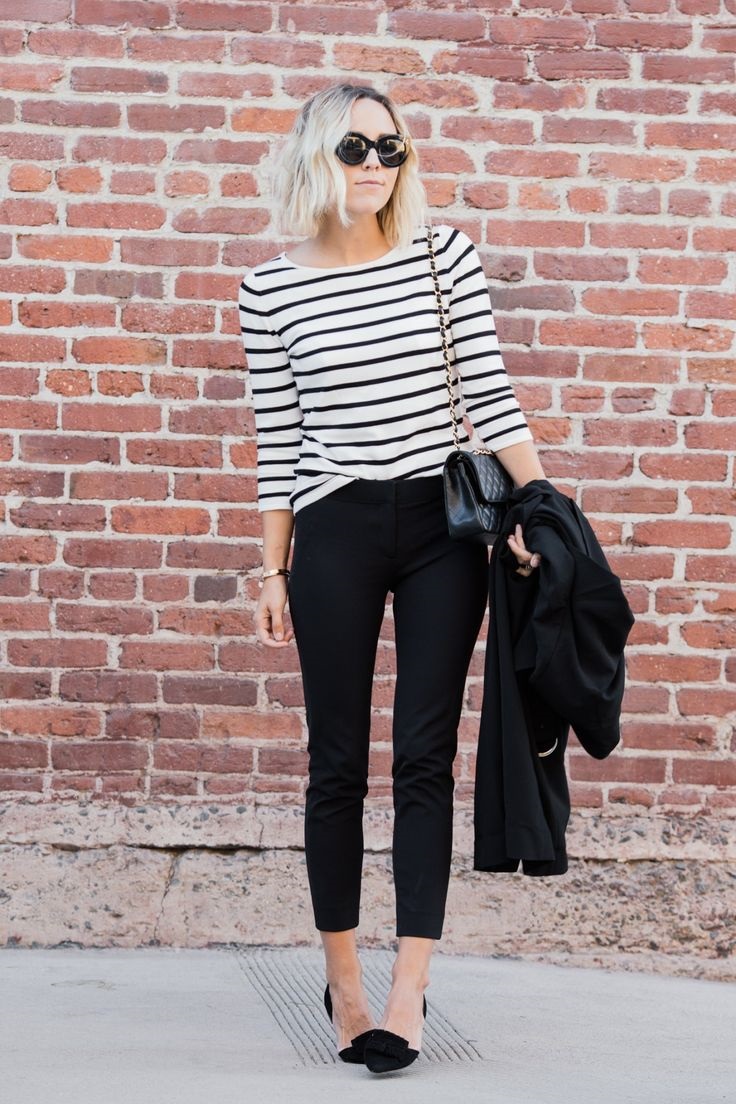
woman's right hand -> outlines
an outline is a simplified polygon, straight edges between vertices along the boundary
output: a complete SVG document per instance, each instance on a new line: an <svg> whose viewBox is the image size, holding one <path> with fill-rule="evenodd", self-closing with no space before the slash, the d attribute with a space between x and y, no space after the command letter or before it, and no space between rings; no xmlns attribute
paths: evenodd
<svg viewBox="0 0 736 1104"><path fill-rule="evenodd" d="M262 590L254 612L254 620L258 641L270 647L283 647L293 639L293 630L284 626L284 615L287 599L287 577L277 575L264 579Z"/></svg>

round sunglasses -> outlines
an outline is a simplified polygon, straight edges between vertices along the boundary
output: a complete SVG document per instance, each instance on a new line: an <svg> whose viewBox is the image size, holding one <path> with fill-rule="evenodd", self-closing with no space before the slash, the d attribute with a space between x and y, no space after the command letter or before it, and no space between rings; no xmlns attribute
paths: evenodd
<svg viewBox="0 0 736 1104"><path fill-rule="evenodd" d="M371 149L375 148L380 163L387 167L397 167L405 161L408 155L408 139L397 134L382 136L375 143L359 132L350 132L342 138L335 151L339 159L349 165L355 165L362 164Z"/></svg>

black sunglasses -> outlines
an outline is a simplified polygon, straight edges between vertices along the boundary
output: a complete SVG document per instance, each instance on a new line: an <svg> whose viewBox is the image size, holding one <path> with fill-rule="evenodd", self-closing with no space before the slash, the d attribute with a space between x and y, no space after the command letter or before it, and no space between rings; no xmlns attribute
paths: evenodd
<svg viewBox="0 0 736 1104"><path fill-rule="evenodd" d="M355 165L362 164L371 149L375 148L380 163L387 167L396 167L403 163L408 155L408 140L400 135L389 135L380 137L376 142L372 141L359 132L350 132L345 135L336 148L335 152L340 160L349 165Z"/></svg>

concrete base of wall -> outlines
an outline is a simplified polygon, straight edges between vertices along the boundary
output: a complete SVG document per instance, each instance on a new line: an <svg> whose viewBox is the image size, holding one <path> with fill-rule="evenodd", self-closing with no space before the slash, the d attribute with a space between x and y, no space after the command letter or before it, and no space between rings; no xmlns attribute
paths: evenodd
<svg viewBox="0 0 736 1104"><path fill-rule="evenodd" d="M24 801L0 806L0 946L146 946L317 945L303 850L302 806L162 805L56 804ZM488 874L472 870L472 811L460 810L456 816L455 845L442 951L727 980L736 979L736 861L733 822L701 817L613 816L574 811L568 831L569 871L564 875L539 879L517 874ZM394 899L390 845L392 811L376 802L367 810L359 944L370 948L395 945Z"/></svg>

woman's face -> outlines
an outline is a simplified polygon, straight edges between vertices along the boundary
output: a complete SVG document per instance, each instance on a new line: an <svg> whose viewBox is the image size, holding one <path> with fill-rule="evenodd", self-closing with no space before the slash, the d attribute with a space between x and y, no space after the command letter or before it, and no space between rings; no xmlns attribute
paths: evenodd
<svg viewBox="0 0 736 1104"><path fill-rule="evenodd" d="M364 161L354 166L339 162L346 178L346 206L348 211L354 214L376 213L389 201L401 166L388 167L380 163L376 149L370 149ZM370 98L359 98L353 102L349 129L360 133L373 142L383 135L396 134L397 128L390 114L383 105Z"/></svg>

